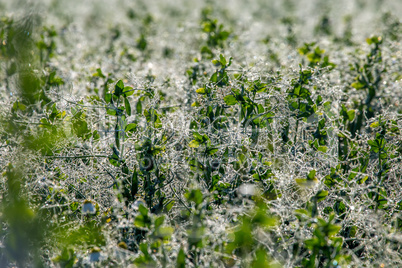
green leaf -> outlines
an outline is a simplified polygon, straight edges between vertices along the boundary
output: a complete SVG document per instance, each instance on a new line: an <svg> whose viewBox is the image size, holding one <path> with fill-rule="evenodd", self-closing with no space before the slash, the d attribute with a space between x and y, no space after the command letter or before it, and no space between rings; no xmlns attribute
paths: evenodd
<svg viewBox="0 0 402 268"><path fill-rule="evenodd" d="M228 95L224 97L224 102L228 105L235 105L237 102L236 98L232 95Z"/></svg>
<svg viewBox="0 0 402 268"><path fill-rule="evenodd" d="M123 92L123 96L126 97L127 97L133 94L134 92L133 88L129 86L125 86L127 87L124 87Z"/></svg>
<svg viewBox="0 0 402 268"><path fill-rule="evenodd" d="M120 162L117 160L119 160L118 158L114 153L110 158L109 156L109 161L113 166L118 167L120 166Z"/></svg>
<svg viewBox="0 0 402 268"><path fill-rule="evenodd" d="M233 75L235 80L241 80L243 78L243 74L241 73L236 73Z"/></svg>
<svg viewBox="0 0 402 268"><path fill-rule="evenodd" d="M357 81L353 83L352 82L351 86L356 89L358 89L356 90L362 89L366 87L366 85L358 81Z"/></svg>
<svg viewBox="0 0 402 268"><path fill-rule="evenodd" d="M353 110L349 110L347 113L348 117L348 119L351 123L355 117L355 110L351 109Z"/></svg>
<svg viewBox="0 0 402 268"><path fill-rule="evenodd" d="M148 214L148 210L142 203L140 204L138 209L141 215L143 216L147 216Z"/></svg>
<svg viewBox="0 0 402 268"><path fill-rule="evenodd" d="M335 212L339 215L341 215L346 212L346 208L345 204L341 201L336 201L336 204L335 202L333 209L334 207Z"/></svg>
<svg viewBox="0 0 402 268"><path fill-rule="evenodd" d="M296 215L295 215L300 221L304 221L309 219L311 217L311 213L305 209L296 209L295 211Z"/></svg>
<svg viewBox="0 0 402 268"><path fill-rule="evenodd" d="M119 80L116 84L115 87L114 96L115 94L118 98L121 95L124 89L124 85L122 81L123 80Z"/></svg>
<svg viewBox="0 0 402 268"><path fill-rule="evenodd" d="M134 199L135 194L136 195L138 191L139 182L138 179L138 174L136 169L134 169L131 179L131 185L130 189L131 191L131 195Z"/></svg>
<svg viewBox="0 0 402 268"><path fill-rule="evenodd" d="M307 183L307 179L303 178L296 178L295 180L298 185L302 187L303 187L307 186L308 182Z"/></svg>
<svg viewBox="0 0 402 268"><path fill-rule="evenodd" d="M240 153L239 155L238 153L238 158L241 163L244 163L246 160L246 155L242 153Z"/></svg>
<svg viewBox="0 0 402 268"><path fill-rule="evenodd" d="M128 116L131 116L131 106L128 99L126 98L124 98L125 105L125 109Z"/></svg>
<svg viewBox="0 0 402 268"><path fill-rule="evenodd" d="M364 177L358 180L357 179L357 183L361 185L361 184L365 183L365 182L368 178L368 176L364 176Z"/></svg>
<svg viewBox="0 0 402 268"><path fill-rule="evenodd" d="M307 179L310 180L314 180L315 178L316 170L311 170L307 176Z"/></svg>
<svg viewBox="0 0 402 268"><path fill-rule="evenodd" d="M97 68L96 71L97 72L92 75L93 77L97 77L106 78L106 77L102 72L100 68Z"/></svg>
<svg viewBox="0 0 402 268"><path fill-rule="evenodd" d="M321 201L325 200L328 195L328 191L322 190L321 190L315 195L317 202L321 202Z"/></svg>
<svg viewBox="0 0 402 268"><path fill-rule="evenodd" d="M379 122L377 121L376 121L371 124L370 125L371 128L375 128L379 126Z"/></svg>
<svg viewBox="0 0 402 268"><path fill-rule="evenodd" d="M368 140L368 144L372 147L378 147L377 142L376 144L375 140Z"/></svg>
<svg viewBox="0 0 402 268"><path fill-rule="evenodd" d="M198 148L200 145L199 141L193 140L189 143L190 148L191 147L194 148Z"/></svg>
<svg viewBox="0 0 402 268"><path fill-rule="evenodd" d="M177 260L176 267L179 268L185 268L186 266L185 264L186 256L184 251L183 248L180 248L179 252L177 256Z"/></svg>
<svg viewBox="0 0 402 268"><path fill-rule="evenodd" d="M382 37L380 36L372 36L371 38L367 38L366 41L369 45L374 44L381 44L382 42Z"/></svg>
<svg viewBox="0 0 402 268"><path fill-rule="evenodd" d="M378 138L378 137L374 140L368 140L368 143L371 147L370 151L377 153L381 150L384 150L385 142L386 141L382 138Z"/></svg>
<svg viewBox="0 0 402 268"><path fill-rule="evenodd" d="M212 76L211 75L210 82L216 83L217 81L218 83L218 76L216 71Z"/></svg>
<svg viewBox="0 0 402 268"><path fill-rule="evenodd" d="M313 239L308 239L304 242L307 248L311 249L315 249L314 248L319 246L321 244L318 238L311 238ZM311 264L309 265L304 265L304 267L312 268L316 266Z"/></svg>
<svg viewBox="0 0 402 268"><path fill-rule="evenodd" d="M211 155L215 154L218 150L218 148L212 147L207 149L207 154Z"/></svg>
<svg viewBox="0 0 402 268"><path fill-rule="evenodd" d="M136 128L137 124L133 123L128 124L125 128L125 132L127 132L131 131L131 130Z"/></svg>
<svg viewBox="0 0 402 268"><path fill-rule="evenodd" d="M305 209L296 209L295 212L297 214L304 215L308 216L309 214L309 212Z"/></svg>
<svg viewBox="0 0 402 268"><path fill-rule="evenodd" d="M204 142L204 136L200 134L197 132L193 132L193 136L195 139L196 140L200 142Z"/></svg>
<svg viewBox="0 0 402 268"><path fill-rule="evenodd" d="M112 115L116 115L116 110L114 109L108 109L107 112L107 114Z"/></svg>
<svg viewBox="0 0 402 268"><path fill-rule="evenodd" d="M117 148L120 148L120 131L119 126L117 123L115 126L115 143Z"/></svg>
<svg viewBox="0 0 402 268"><path fill-rule="evenodd" d="M148 251L148 247L147 243L141 243L140 245L140 249L143 254L147 256L149 255Z"/></svg>
<svg viewBox="0 0 402 268"><path fill-rule="evenodd" d="M17 101L15 102L14 102L13 106L13 110L19 110L23 111L26 110L26 106L18 101Z"/></svg>
<svg viewBox="0 0 402 268"><path fill-rule="evenodd" d="M108 93L106 93L105 96L105 102L107 103L111 103L112 98L112 94Z"/></svg>
<svg viewBox="0 0 402 268"><path fill-rule="evenodd" d="M219 67L220 66L220 62L217 60L212 60L212 63L215 67Z"/></svg>
<svg viewBox="0 0 402 268"><path fill-rule="evenodd" d="M359 172L359 167L355 167L357 168L353 168L350 173L348 177L349 181L350 180L356 177L357 176L357 172Z"/></svg>
<svg viewBox="0 0 402 268"><path fill-rule="evenodd" d="M155 236L160 239L162 240L166 240L170 238L174 231L175 230L171 227L166 226L164 227L159 227L155 232Z"/></svg>
<svg viewBox="0 0 402 268"><path fill-rule="evenodd" d="M206 94L207 93L205 89L206 88L200 88L196 90L196 93L201 94Z"/></svg>
<svg viewBox="0 0 402 268"><path fill-rule="evenodd" d="M162 127L162 123L158 115L155 115L156 118L154 122L154 127L157 128L161 128Z"/></svg>
<svg viewBox="0 0 402 268"><path fill-rule="evenodd" d="M203 54L203 58L205 56L209 59L213 57L213 54L210 48L206 46L203 46L200 51L201 51L201 54Z"/></svg>
<svg viewBox="0 0 402 268"><path fill-rule="evenodd" d="M317 150L322 152L325 153L328 151L328 147L326 146L319 146Z"/></svg>
<svg viewBox="0 0 402 268"><path fill-rule="evenodd" d="M226 61L225 57L221 54L220 54L219 58L220 56L220 62L222 66L225 66L227 62Z"/></svg>
<svg viewBox="0 0 402 268"><path fill-rule="evenodd" d="M229 64L228 62L227 67L231 66L233 58L231 56L229 59ZM229 33L228 32L228 34L229 34Z"/></svg>
<svg viewBox="0 0 402 268"><path fill-rule="evenodd" d="M136 106L136 110L137 114L141 114L142 112L142 104L141 100L138 100Z"/></svg>
<svg viewBox="0 0 402 268"><path fill-rule="evenodd" d="M258 113L261 113L259 114L264 113L264 107L260 104L258 104L257 108L258 106Z"/></svg>
<svg viewBox="0 0 402 268"><path fill-rule="evenodd" d="M327 227L327 233L328 237L330 237L337 234L340 230L341 228L342 227L337 225L331 224L330 223Z"/></svg>
<svg viewBox="0 0 402 268"><path fill-rule="evenodd" d="M75 262L76 264L77 257L73 249L71 248L63 248L61 255L59 255L53 259L51 260L54 262L59 264L60 266L61 267L70 268L74 267Z"/></svg>
<svg viewBox="0 0 402 268"><path fill-rule="evenodd" d="M262 249L258 249L255 254L255 259L252 261L251 268L270 267L274 267L271 263L270 261L267 253L266 250L261 248Z"/></svg>
<svg viewBox="0 0 402 268"><path fill-rule="evenodd" d="M310 187L314 186L318 182L317 178L310 179L302 178L296 178L295 180L298 185L302 187Z"/></svg>
<svg viewBox="0 0 402 268"><path fill-rule="evenodd" d="M165 206L165 210L168 212L172 209L175 204L175 203L173 200L171 201Z"/></svg>
<svg viewBox="0 0 402 268"><path fill-rule="evenodd" d="M194 189L186 193L185 194L186 199L190 202L192 201L197 205L201 204L203 201L203 195L200 189Z"/></svg>
<svg viewBox="0 0 402 268"><path fill-rule="evenodd" d="M165 219L165 217L163 216L159 216L161 217L156 218L155 223L155 229L161 226L163 223Z"/></svg>

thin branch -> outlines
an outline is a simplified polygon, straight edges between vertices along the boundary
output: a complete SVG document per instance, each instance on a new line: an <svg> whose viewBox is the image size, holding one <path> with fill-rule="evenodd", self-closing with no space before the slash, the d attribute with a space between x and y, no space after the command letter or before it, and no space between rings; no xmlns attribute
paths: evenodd
<svg viewBox="0 0 402 268"><path fill-rule="evenodd" d="M70 156L50 156L46 155L48 156L44 156L48 158L61 159L78 159L82 158L99 157L106 158L110 156L106 155L86 155Z"/></svg>
<svg viewBox="0 0 402 268"><path fill-rule="evenodd" d="M192 212L190 208L186 205L176 193L177 192L173 189L172 185L169 185L174 194L179 201L190 213Z"/></svg>

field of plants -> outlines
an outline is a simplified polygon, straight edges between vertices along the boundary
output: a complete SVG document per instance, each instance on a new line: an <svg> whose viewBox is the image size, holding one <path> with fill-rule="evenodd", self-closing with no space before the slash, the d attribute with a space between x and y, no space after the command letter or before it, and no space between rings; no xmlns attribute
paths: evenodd
<svg viewBox="0 0 402 268"><path fill-rule="evenodd" d="M0 0L0 267L337 267L402 267L402 1L388 0L287 0L223 1L101 0L42 1Z"/></svg>

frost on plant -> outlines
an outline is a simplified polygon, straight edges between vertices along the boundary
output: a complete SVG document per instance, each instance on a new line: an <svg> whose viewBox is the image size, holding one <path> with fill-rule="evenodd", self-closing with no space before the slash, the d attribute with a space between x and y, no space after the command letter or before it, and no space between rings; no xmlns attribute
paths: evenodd
<svg viewBox="0 0 402 268"><path fill-rule="evenodd" d="M29 5L0 0L0 125L0 267L60 266L67 267L402 267L400 233L402 229L401 172L402 83L401 20L402 4L397 1L341 1L330 3L323 1L158 1L38 1Z"/></svg>

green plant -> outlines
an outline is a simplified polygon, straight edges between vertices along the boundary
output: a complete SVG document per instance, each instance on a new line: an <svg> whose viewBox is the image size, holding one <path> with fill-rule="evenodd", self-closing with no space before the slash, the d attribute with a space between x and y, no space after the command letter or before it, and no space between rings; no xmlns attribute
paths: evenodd
<svg viewBox="0 0 402 268"><path fill-rule="evenodd" d="M303 47L298 48L298 51L300 55L306 56L309 62L309 67L318 67L322 68L329 67L328 69L331 70L335 68L336 66L335 64L329 61L329 56L325 55L324 57L325 50L320 49L319 45L314 48L316 43L314 42L312 43L305 43Z"/></svg>
<svg viewBox="0 0 402 268"><path fill-rule="evenodd" d="M201 47L201 54L205 56L208 59L212 58L214 54L213 55L212 49L219 48L224 48L226 44L225 43L229 36L230 36L231 32L227 30L224 30L224 25L219 23L217 19L212 19L208 16L204 16L201 22L202 32L207 34L206 46Z"/></svg>
<svg viewBox="0 0 402 268"><path fill-rule="evenodd" d="M313 238L305 240L305 245L309 250L309 256L303 260L303 267L336 267L343 264L348 263L348 257L342 254L341 252L343 240L342 237L335 236L339 231L341 227L336 225L331 222L335 219L335 214L331 214L327 221L321 218L317 218L316 223L311 223L314 229L313 234Z"/></svg>
<svg viewBox="0 0 402 268"><path fill-rule="evenodd" d="M371 124L371 128L376 128L380 131L376 133L374 138L367 141L370 147L370 152L371 152L377 155L378 166L377 171L377 177L375 180L373 177L375 187L373 191L369 192L368 196L374 200L375 204L375 210L385 208L387 203L387 190L384 186L384 181L388 179L388 174L391 168L391 161L399 155L395 151L395 147L391 145L387 144L387 134L396 135L399 133L399 129L396 126L396 122L391 120L392 121L384 120L380 115L377 121Z"/></svg>
<svg viewBox="0 0 402 268"><path fill-rule="evenodd" d="M256 208L248 215L244 215L239 218L239 221L234 231L231 235L231 241L226 246L225 250L232 260L239 260L238 264L244 267L259 267L259 265L263 265L265 267L280 267L279 265L271 260L266 248L265 248L263 243L260 243L256 233L259 228L268 229L272 228L276 225L277 219L269 214L267 211L267 207L263 199L259 199L256 197Z"/></svg>
<svg viewBox="0 0 402 268"><path fill-rule="evenodd" d="M387 70L382 64L382 57L381 46L383 41L381 36L374 36L366 40L367 44L371 45L371 50L362 64L356 63L350 66L351 70L356 72L355 82L350 85L357 90L360 90L366 93L365 99L363 98L355 103L355 105L358 110L356 120L350 124L349 128L353 139L364 125L364 117L371 118L376 114L372 103L375 99L376 95L378 95L380 90L380 85L382 78L382 74Z"/></svg>
<svg viewBox="0 0 402 268"><path fill-rule="evenodd" d="M381 9L393 11L378 15L376 3L359 3L347 10L336 8L342 1L329 6L317 0L312 2L287 0L277 4L261 1L251 3L235 0L229 5L219 1L174 5L169 1L112 1L113 11L96 1L87 1L85 9L62 1L46 1L33 8L41 14L29 11L31 6L2 2L0 18L0 155L0 215L2 227L0 233L0 267L52 266L71 267L221 267L372 267L401 267L401 249L398 233L402 230L401 209L401 89L400 25L395 16L401 6L396 2L381 2ZM362 36L369 36L375 28L376 35L362 43Z"/></svg>
<svg viewBox="0 0 402 268"><path fill-rule="evenodd" d="M54 57L56 48L57 48L55 40L54 40L57 35L57 33L54 27L55 26L53 26L49 28L45 26L40 36L40 40L36 43L37 48L38 46L40 57L40 62L42 65L46 65L51 58Z"/></svg>

